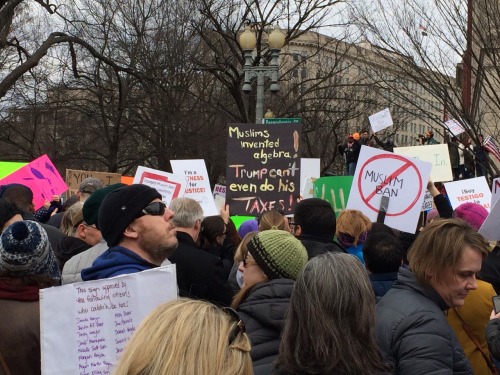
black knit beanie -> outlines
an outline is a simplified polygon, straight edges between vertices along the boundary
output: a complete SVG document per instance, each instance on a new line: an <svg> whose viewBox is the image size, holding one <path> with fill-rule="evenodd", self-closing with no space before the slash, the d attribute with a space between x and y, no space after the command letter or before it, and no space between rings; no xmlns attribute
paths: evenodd
<svg viewBox="0 0 500 375"><path fill-rule="evenodd" d="M156 190L146 185L136 184L126 186L113 191L106 195L99 209L98 218L99 227L103 237L106 241L109 247L117 245L122 238L123 232L132 221L138 217L142 210L144 208L155 199L162 199L161 194Z"/></svg>
<svg viewBox="0 0 500 375"><path fill-rule="evenodd" d="M117 183L97 190L87 199L85 201L82 210L84 222L90 225L96 225L97 228L99 228L98 221L98 217L99 209L101 205L104 198L111 192L119 188L128 186L122 183Z"/></svg>

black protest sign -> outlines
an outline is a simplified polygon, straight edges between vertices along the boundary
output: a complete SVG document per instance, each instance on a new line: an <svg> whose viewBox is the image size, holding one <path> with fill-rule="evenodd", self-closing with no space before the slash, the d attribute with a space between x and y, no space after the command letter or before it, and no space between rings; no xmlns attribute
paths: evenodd
<svg viewBox="0 0 500 375"><path fill-rule="evenodd" d="M231 214L238 215L257 215L272 209L282 210L287 214L293 213L295 205L300 198L300 137L302 124L261 125L251 124L229 124L227 147L226 198L226 203L230 205Z"/></svg>

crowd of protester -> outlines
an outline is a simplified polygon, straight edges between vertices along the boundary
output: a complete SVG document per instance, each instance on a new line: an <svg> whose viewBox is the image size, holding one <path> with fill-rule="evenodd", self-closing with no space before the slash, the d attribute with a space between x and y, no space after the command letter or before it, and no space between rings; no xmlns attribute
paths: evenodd
<svg viewBox="0 0 500 375"><path fill-rule="evenodd" d="M219 216L204 217L200 203L188 198L176 198L166 207L156 189L143 185L115 185L104 187L97 179L83 181L73 205L62 205L56 199L35 216L32 191L23 185L13 184L0 188L0 374L41 374L39 290L43 288L134 273L175 263L179 299L159 305L136 329L114 369L115 375L199 374L247 375L380 374L489 374L496 371L495 364L500 357L500 312L493 311L492 298L500 288L500 246L493 247L477 231L489 213L479 204L467 203L454 210L440 190L430 181L428 185L436 207L416 233L403 234L381 223L373 223L358 210L345 210L337 218L331 205L323 199L313 198L301 200L290 217L274 209L236 228L230 217L229 207L224 207ZM372 141L362 134L361 141Z"/></svg>

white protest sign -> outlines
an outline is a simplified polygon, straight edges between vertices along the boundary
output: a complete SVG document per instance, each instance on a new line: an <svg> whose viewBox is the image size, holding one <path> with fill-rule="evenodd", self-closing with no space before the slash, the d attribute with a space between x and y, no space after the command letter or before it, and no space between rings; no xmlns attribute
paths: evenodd
<svg viewBox="0 0 500 375"><path fill-rule="evenodd" d="M425 211L429 210L433 208L433 198L431 194L427 189L425 194L422 206L421 211Z"/></svg>
<svg viewBox="0 0 500 375"><path fill-rule="evenodd" d="M413 234L416 229L431 168L430 163L398 155L366 146L362 146L347 205L347 209L356 209L361 211L373 221L376 221L381 201L383 195L389 197L389 202L384 223L392 228Z"/></svg>
<svg viewBox="0 0 500 375"><path fill-rule="evenodd" d="M496 203L500 197L500 178L497 178L493 180L491 192L492 193L491 202L491 207L494 207Z"/></svg>
<svg viewBox="0 0 500 375"><path fill-rule="evenodd" d="M183 176L179 176L166 172L150 168L139 166L134 177L133 184L143 184L156 189L162 196L163 202L168 206L172 199L183 196L185 188L185 180Z"/></svg>
<svg viewBox="0 0 500 375"><path fill-rule="evenodd" d="M186 184L186 188L183 196L189 198L196 200L200 204L203 209L204 216L212 216L219 215L219 211L217 210L211 190L208 174L204 159L194 159L192 160L172 160L170 161L174 174L185 176Z"/></svg>
<svg viewBox="0 0 500 375"><path fill-rule="evenodd" d="M500 200L497 200L495 204L493 205L491 210L485 221L483 223L478 232L482 235L488 240L493 241L500 241L500 232L498 229L500 221Z"/></svg>
<svg viewBox="0 0 500 375"><path fill-rule="evenodd" d="M430 176L433 182L451 181L453 178L448 148L447 144L438 144L434 145L417 146L405 147L400 147L394 148L394 153L400 155L408 156L422 161L426 161L432 163L432 168Z"/></svg>
<svg viewBox="0 0 500 375"><path fill-rule="evenodd" d="M145 317L155 308L162 303L177 298L177 290L175 264L137 273L99 280L72 284L40 290L41 353L42 359L42 375L53 375L111 374L112 370L131 335Z"/></svg>
<svg viewBox="0 0 500 375"><path fill-rule="evenodd" d="M302 199L314 198L314 181L317 179L313 177L307 177L305 181L305 183L301 192Z"/></svg>
<svg viewBox="0 0 500 375"><path fill-rule="evenodd" d="M217 209L219 213L221 209L224 208L225 203L226 191L226 186L224 185L219 184L215 184L213 192L214 201Z"/></svg>
<svg viewBox="0 0 500 375"><path fill-rule="evenodd" d="M462 126L458 121L454 119L451 119L444 122L445 125L451 133L455 136L457 136L465 131L465 130Z"/></svg>
<svg viewBox="0 0 500 375"><path fill-rule="evenodd" d="M383 110L372 115L368 117L373 132L377 132L382 130L393 125L393 121L390 112L389 108L387 108Z"/></svg>
<svg viewBox="0 0 500 375"><path fill-rule="evenodd" d="M320 168L321 170L320 163L321 159L317 158L300 158L300 191L303 192L305 188L305 185L307 181L307 178L320 178Z"/></svg>
<svg viewBox="0 0 500 375"><path fill-rule="evenodd" d="M482 205L486 210L490 211L491 205L491 192L484 176L480 177L445 183L446 193L454 210L463 203L476 203Z"/></svg>

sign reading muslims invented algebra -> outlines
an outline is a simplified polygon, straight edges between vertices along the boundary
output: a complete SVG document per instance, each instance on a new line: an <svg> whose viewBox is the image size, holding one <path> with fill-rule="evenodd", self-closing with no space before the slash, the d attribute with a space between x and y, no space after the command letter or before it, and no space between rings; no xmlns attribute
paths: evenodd
<svg viewBox="0 0 500 375"><path fill-rule="evenodd" d="M226 199L226 203L230 205L231 214L242 215L259 215L266 211L273 209L283 210L285 214L293 213L296 204L300 196L300 144L301 124L288 124L281 126L274 126L250 124L230 124L227 145Z"/></svg>

